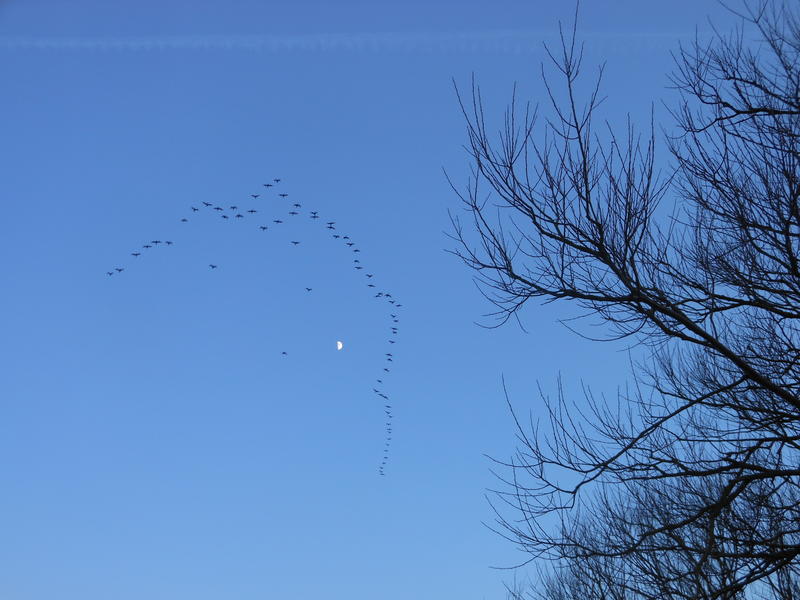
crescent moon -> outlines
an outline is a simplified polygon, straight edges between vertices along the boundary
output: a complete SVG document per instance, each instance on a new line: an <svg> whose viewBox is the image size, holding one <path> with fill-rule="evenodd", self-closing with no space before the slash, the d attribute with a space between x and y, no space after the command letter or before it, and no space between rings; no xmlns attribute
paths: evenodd
<svg viewBox="0 0 800 600"><path fill-rule="evenodd" d="M337 350L342 350L343 346L343 343L340 341L338 341L336 342L337 346Z"/></svg>

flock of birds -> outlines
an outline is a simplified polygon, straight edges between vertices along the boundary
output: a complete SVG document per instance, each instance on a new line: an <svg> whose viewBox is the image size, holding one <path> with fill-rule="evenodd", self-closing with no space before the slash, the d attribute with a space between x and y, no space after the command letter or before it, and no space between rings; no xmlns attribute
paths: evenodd
<svg viewBox="0 0 800 600"><path fill-rule="evenodd" d="M205 213L218 216L221 221L257 221L258 230L266 233L289 222L299 220L304 216L309 220L323 224L333 240L346 246L352 253L354 270L363 272L366 286L377 301L385 302L392 307L386 313L391 323L389 327L390 334L384 355L383 370L377 375L371 392L383 402L385 421L385 436L383 454L378 470L380 476L385 476L393 432L393 408L390 397L385 391L384 379L390 374L394 363L393 345L396 344L399 330L399 309L403 307L390 292L377 286L374 273L367 271L361 260L361 251L351 237L340 232L336 226L336 221L324 221L317 210L302 214L303 204L288 199L290 195L284 191L274 194L278 189L282 189L280 178L275 178L271 182L262 184L262 189L257 193L250 194L247 209L237 204L225 206L206 201L190 206L191 212L179 220L183 224L188 224L192 217ZM160 247L172 246L174 241L153 239L129 253L137 261L146 253ZM259 216L265 213L265 203L269 209L286 211L270 219L265 220ZM127 267L118 265L105 273L110 277L123 273ZM207 266L212 271L218 269L220 265L211 263ZM302 241L291 239L290 244L296 248ZM305 291L310 293L314 289L306 286ZM288 352L282 351L281 356L288 357Z"/></svg>

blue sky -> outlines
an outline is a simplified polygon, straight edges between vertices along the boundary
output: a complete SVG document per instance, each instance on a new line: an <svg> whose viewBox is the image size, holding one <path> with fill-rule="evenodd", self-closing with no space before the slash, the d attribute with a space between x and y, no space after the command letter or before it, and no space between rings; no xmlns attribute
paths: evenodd
<svg viewBox="0 0 800 600"><path fill-rule="evenodd" d="M556 322L572 310L564 305L530 306L523 315L529 334L512 325L490 331L474 325L490 308L473 286L470 272L448 253L448 211L461 209L441 170L460 182L468 177L464 128L450 80L466 86L473 72L483 88L491 115L500 116L515 80L524 98L544 99L539 73L542 40L555 41L558 20L569 21L574 5L550 2L294 2L175 0L132 2L13 0L0 2L0 196L4 217L0 222L0 490L0 597L20 600L223 598L496 598L513 573L490 569L526 559L481 524L493 520L483 493L495 484L485 454L503 458L514 449L513 431L500 386L504 375L516 406L537 411L537 385L552 394L559 374L578 401L582 382L611 397L627 377L626 355L618 346L587 343ZM587 43L586 74L607 60L603 113L613 125L647 117L654 100L657 119L665 119L670 53L711 15L723 26L731 21L716 1L664 3L586 1L578 27ZM336 220L337 232L352 237L377 285L401 301L398 343L389 349L390 305L374 296L350 251L322 223ZM385 442L383 402L371 392L388 350L395 356L383 387L393 406L392 444L385 478L377 473ZM211 211L190 212L203 201L258 209L238 222L225 222ZM302 210L296 219L263 183L275 178ZM133 258L130 253L153 239L175 241ZM111 277L104 274L117 265L127 270Z"/></svg>

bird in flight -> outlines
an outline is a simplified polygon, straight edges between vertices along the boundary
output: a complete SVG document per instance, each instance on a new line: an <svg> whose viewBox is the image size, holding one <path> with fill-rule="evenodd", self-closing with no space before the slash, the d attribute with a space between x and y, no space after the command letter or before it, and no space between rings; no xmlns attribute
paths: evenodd
<svg viewBox="0 0 800 600"><path fill-rule="evenodd" d="M152 247L151 245L143 245L143 248L148 249Z"/></svg>
<svg viewBox="0 0 800 600"><path fill-rule="evenodd" d="M207 207L212 206L212 203L207 202L203 201L202 203Z"/></svg>
<svg viewBox="0 0 800 600"><path fill-rule="evenodd" d="M299 213L295 211L291 211L290 210L289 215L295 216L293 215L298 215Z"/></svg>
<svg viewBox="0 0 800 600"><path fill-rule="evenodd" d="M173 242L171 241L165 241L165 244L168 245L173 245Z"/></svg>
<svg viewBox="0 0 800 600"><path fill-rule="evenodd" d="M284 198L288 197L288 194L284 193L282 193L278 195L282 198Z"/></svg>
<svg viewBox="0 0 800 600"><path fill-rule="evenodd" d="M228 219L229 219L228 215L222 215L222 218L227 220Z"/></svg>
<svg viewBox="0 0 800 600"><path fill-rule="evenodd" d="M250 214L254 214L257 213L257 210L253 209L249 209L247 212Z"/></svg>
<svg viewBox="0 0 800 600"><path fill-rule="evenodd" d="M283 351L282 354L284 356L288 356L288 353L285 351Z"/></svg>
<svg viewBox="0 0 800 600"><path fill-rule="evenodd" d="M107 272L108 277L109 276L113 276L114 274L114 273L112 270L111 272Z"/></svg>
<svg viewBox="0 0 800 600"><path fill-rule="evenodd" d="M187 218L183 218L182 217L181 222L188 222L188 219Z"/></svg>
<svg viewBox="0 0 800 600"><path fill-rule="evenodd" d="M265 187L273 187L273 184L269 183L263 183L265 184L261 184Z"/></svg>
<svg viewBox="0 0 800 600"><path fill-rule="evenodd" d="M252 194L250 195L253 199L257 199L259 196L259 194Z"/></svg>
<svg viewBox="0 0 800 600"><path fill-rule="evenodd" d="M371 278L375 275L371 274L366 274L367 279L368 278Z"/></svg>
<svg viewBox="0 0 800 600"><path fill-rule="evenodd" d="M297 245L301 244L300 243L299 241L292 241L291 243L296 246Z"/></svg>
<svg viewBox="0 0 800 600"><path fill-rule="evenodd" d="M132 254L132 256L136 257L140 256L140 253L138 252L134 252L130 254Z"/></svg>
<svg viewBox="0 0 800 600"><path fill-rule="evenodd" d="M272 180L276 183L280 183L281 179L277 178Z"/></svg>
<svg viewBox="0 0 800 600"><path fill-rule="evenodd" d="M121 268L117 267L116 266L115 271L119 273L125 270L123 269L125 268Z"/></svg>
<svg viewBox="0 0 800 600"><path fill-rule="evenodd" d="M311 292L312 290L312 288L307 287L305 288L307 292Z"/></svg>
<svg viewBox="0 0 800 600"><path fill-rule="evenodd" d="M240 219L238 218L243 218L243 215L238 213L235 216L235 218Z"/></svg>
<svg viewBox="0 0 800 600"><path fill-rule="evenodd" d="M230 206L229 208L232 210L237 210L238 207L234 205Z"/></svg>
<svg viewBox="0 0 800 600"><path fill-rule="evenodd" d="M267 226L263 225L261 227L260 225L260 229L263 231L265 231L269 228Z"/></svg>
<svg viewBox="0 0 800 600"><path fill-rule="evenodd" d="M345 244L349 247L353 246L355 244L352 242L348 242Z"/></svg>
<svg viewBox="0 0 800 600"><path fill-rule="evenodd" d="M341 236L337 234L334 234L333 236L334 238L339 239Z"/></svg>
<svg viewBox="0 0 800 600"><path fill-rule="evenodd" d="M213 264L209 264L209 266L211 269L215 269L218 268L218 265Z"/></svg>
<svg viewBox="0 0 800 600"><path fill-rule="evenodd" d="M223 208L219 206L215 206L213 210L217 211L221 211L225 210Z"/></svg>
<svg viewBox="0 0 800 600"><path fill-rule="evenodd" d="M161 241L159 240L153 240L152 242L151 240L151 244L157 245L161 243Z"/></svg>
<svg viewBox="0 0 800 600"><path fill-rule="evenodd" d="M298 203L294 203L293 206L293 207L298 208L302 207L300 206L302 205Z"/></svg>
<svg viewBox="0 0 800 600"><path fill-rule="evenodd" d="M284 223L280 220L274 220L273 222L277 224L279 224Z"/></svg>
<svg viewBox="0 0 800 600"><path fill-rule="evenodd" d="M199 211L199 209L193 206L191 206L192 211L195 212Z"/></svg>

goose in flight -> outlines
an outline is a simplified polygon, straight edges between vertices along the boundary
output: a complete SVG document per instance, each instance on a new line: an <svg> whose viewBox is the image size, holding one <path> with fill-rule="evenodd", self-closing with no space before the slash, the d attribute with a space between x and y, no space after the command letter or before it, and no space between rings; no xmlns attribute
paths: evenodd
<svg viewBox="0 0 800 600"><path fill-rule="evenodd" d="M263 225L259 227L262 231L266 231L268 228L267 226Z"/></svg>
<svg viewBox="0 0 800 600"><path fill-rule="evenodd" d="M312 290L312 288L307 287L305 288L307 292L311 292Z"/></svg>
<svg viewBox="0 0 800 600"><path fill-rule="evenodd" d="M212 203L204 201L202 203L207 207L213 206L212 205Z"/></svg>
<svg viewBox="0 0 800 600"><path fill-rule="evenodd" d="M173 245L173 242L171 241L165 241L164 243L167 245Z"/></svg>
<svg viewBox="0 0 800 600"><path fill-rule="evenodd" d="M148 249L153 247L150 245L143 245L143 248Z"/></svg>
<svg viewBox="0 0 800 600"><path fill-rule="evenodd" d="M106 272L108 276L113 276L114 274L114 272L112 271L108 272Z"/></svg>
<svg viewBox="0 0 800 600"><path fill-rule="evenodd" d="M238 206L233 205L229 207L229 208L233 211L237 210Z"/></svg>
<svg viewBox="0 0 800 600"><path fill-rule="evenodd" d="M217 269L218 267L218 265L213 264L209 264L209 267L212 269Z"/></svg>
<svg viewBox="0 0 800 600"><path fill-rule="evenodd" d="M222 215L222 218L227 220L228 218L229 220L229 216L227 215Z"/></svg>
<svg viewBox="0 0 800 600"><path fill-rule="evenodd" d="M247 212L250 214L254 214L257 213L257 210L253 209L249 209Z"/></svg>
<svg viewBox="0 0 800 600"><path fill-rule="evenodd" d="M273 184L269 183L263 183L265 184L261 184L265 187L273 187Z"/></svg>
<svg viewBox="0 0 800 600"><path fill-rule="evenodd" d="M295 208L301 208L301 204L297 203L294 203L293 206Z"/></svg>
<svg viewBox="0 0 800 600"><path fill-rule="evenodd" d="M284 222L278 219L277 219L273 221L274 223L279 224L283 223Z"/></svg>
<svg viewBox="0 0 800 600"><path fill-rule="evenodd" d="M134 252L130 254L135 257L139 257L140 255L140 253L138 252Z"/></svg>
<svg viewBox="0 0 800 600"><path fill-rule="evenodd" d="M291 241L292 244L295 245L295 246L300 244L300 242L298 241Z"/></svg>
<svg viewBox="0 0 800 600"><path fill-rule="evenodd" d="M289 214L290 215L294 216L299 214L298 212L294 211L290 211Z"/></svg>
<svg viewBox="0 0 800 600"><path fill-rule="evenodd" d="M280 178L276 178L272 180L276 183L280 183L281 181L281 179Z"/></svg>
<svg viewBox="0 0 800 600"><path fill-rule="evenodd" d="M235 218L239 219L244 217L243 216L243 215L239 213L238 212L235 216Z"/></svg>
<svg viewBox="0 0 800 600"><path fill-rule="evenodd" d="M124 268L122 268L116 267L115 270L116 272L120 273L124 271Z"/></svg>
<svg viewBox="0 0 800 600"><path fill-rule="evenodd" d="M278 195L282 198L284 198L288 197L288 194L287 193L282 193Z"/></svg>
<svg viewBox="0 0 800 600"><path fill-rule="evenodd" d="M199 209L193 206L191 206L191 210L194 212L200 211L199 210Z"/></svg>
<svg viewBox="0 0 800 600"><path fill-rule="evenodd" d="M187 218L183 218L182 217L181 222L188 222L188 219Z"/></svg>
<svg viewBox="0 0 800 600"><path fill-rule="evenodd" d="M252 194L250 195L253 199L257 199L259 196L259 194Z"/></svg>

